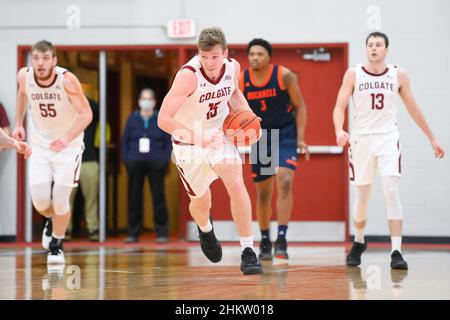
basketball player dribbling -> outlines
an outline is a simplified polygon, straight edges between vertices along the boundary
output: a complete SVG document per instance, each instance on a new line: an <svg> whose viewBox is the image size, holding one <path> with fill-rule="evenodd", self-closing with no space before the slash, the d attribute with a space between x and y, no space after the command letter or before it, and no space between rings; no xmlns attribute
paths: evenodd
<svg viewBox="0 0 450 320"><path fill-rule="evenodd" d="M27 159L31 156L32 150L26 142L19 141L11 137L5 132L0 128L0 148L8 148L15 149L19 154L23 154L25 159Z"/></svg>
<svg viewBox="0 0 450 320"><path fill-rule="evenodd" d="M306 154L306 160L310 160L308 147L304 140L306 124L307 109L297 81L297 76L290 70L280 65L271 63L272 53L272 45L264 39L254 39L247 45L247 50L250 68L242 72L239 81L240 88L247 100L254 113L262 119L261 127L266 130L266 135L256 144L252 146L252 152L256 151L256 163L252 163L252 174L257 193L256 210L261 233L261 237L259 259L264 260L271 260L274 256L283 259L288 259L286 235L293 205L293 199L292 190L295 171L298 165L297 147ZM272 213L272 199L275 181L277 188L276 210L278 225L277 237L272 256L272 243L270 237L270 224ZM276 130L279 134L278 141L272 141L272 134ZM297 111L294 118L293 110ZM265 148L268 152L262 152ZM265 156L269 159L261 159Z"/></svg>
<svg viewBox="0 0 450 320"><path fill-rule="evenodd" d="M34 44L32 48L32 67L22 68L18 74L18 81L19 85L16 106L16 126L12 136L18 140L25 140L26 136L23 124L27 105L29 106L30 117L28 132L28 139L33 150L29 165L29 183L32 201L35 208L46 220L42 236L42 246L48 250L47 264L64 264L63 240L70 217L70 210L69 199L73 187L77 186L81 168L81 159L84 148L83 140L84 130L92 120L92 111L82 90L79 80L71 73L57 65L56 51L52 43L43 40Z"/></svg>
<svg viewBox="0 0 450 320"><path fill-rule="evenodd" d="M380 32L372 32L366 39L366 51L368 62L364 65L360 64L346 71L337 99L333 115L337 144L344 147L349 142L350 178L351 182L356 186L356 199L353 210L353 221L355 229L355 238L351 249L347 257L347 266L358 266L361 262L361 256L368 246L364 238L364 229L366 225L368 203L375 174L378 168L382 178L382 184L387 210L387 215L391 238L391 269L407 269L409 264L402 258L401 249L403 218L403 212L399 195L399 185L401 174L401 148L397 123L397 97L400 96L410 115L429 140L437 158L442 159L445 153L430 129L421 110L414 99L410 86L408 75L406 71L393 65L387 65L385 61L388 51L389 41L387 36ZM348 135L343 128L347 104L351 95L353 100L354 112L352 119L352 136Z"/></svg>
<svg viewBox="0 0 450 320"><path fill-rule="evenodd" d="M229 58L224 32L218 28L209 28L201 31L197 44L198 54L182 67L176 75L172 86L162 104L158 118L158 126L173 136L173 149L180 176L190 198L189 210L198 227L201 248L206 257L215 264L222 259L222 248L214 233L210 217L211 197L210 184L218 178L222 180L230 198L232 216L237 226L242 250L241 259L241 271L246 275L262 273L262 267L257 258L253 246L251 204L249 196L243 181L242 164L237 148L225 138L222 128L224 120L231 110L251 110L247 102L237 86L237 80L240 70L239 62Z"/></svg>

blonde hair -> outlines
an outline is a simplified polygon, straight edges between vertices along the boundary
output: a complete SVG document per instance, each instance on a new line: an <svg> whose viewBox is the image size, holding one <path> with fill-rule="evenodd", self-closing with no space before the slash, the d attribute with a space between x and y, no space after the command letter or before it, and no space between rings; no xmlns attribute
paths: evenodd
<svg viewBox="0 0 450 320"><path fill-rule="evenodd" d="M223 31L220 28L216 27L210 27L212 28L207 28L202 30L199 36L197 44L198 49L202 50L203 51L207 51L211 50L214 46L220 44L223 50L225 50L227 46L225 35Z"/></svg>
<svg viewBox="0 0 450 320"><path fill-rule="evenodd" d="M48 51L50 51L51 52L53 57L57 56L56 55L56 51L55 48L52 43L46 40L41 40L37 42L32 46L32 51L38 51L44 53Z"/></svg>

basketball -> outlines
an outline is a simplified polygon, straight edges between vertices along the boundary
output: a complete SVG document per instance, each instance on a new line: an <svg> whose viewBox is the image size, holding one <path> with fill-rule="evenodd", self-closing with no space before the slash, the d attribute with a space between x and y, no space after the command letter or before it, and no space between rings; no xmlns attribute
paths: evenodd
<svg viewBox="0 0 450 320"><path fill-rule="evenodd" d="M224 121L223 125L223 129L226 137L237 146L248 146L253 144L258 141L261 136L262 131L261 130L260 121L256 115L252 111L248 110L242 110L230 112Z"/></svg>

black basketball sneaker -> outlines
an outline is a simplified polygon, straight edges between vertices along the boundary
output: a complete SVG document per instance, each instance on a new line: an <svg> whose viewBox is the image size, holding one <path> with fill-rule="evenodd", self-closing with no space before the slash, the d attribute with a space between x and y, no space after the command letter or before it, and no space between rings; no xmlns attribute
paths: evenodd
<svg viewBox="0 0 450 320"><path fill-rule="evenodd" d="M348 255L346 260L347 266L359 266L361 263L361 256L363 252L367 249L367 241L366 241L362 244L358 242L353 242L353 244L351 249Z"/></svg>
<svg viewBox="0 0 450 320"><path fill-rule="evenodd" d="M263 273L262 267L256 256L255 252L251 248L247 247L248 248L245 248L241 255L241 266L240 268L244 275L250 275L259 274Z"/></svg>
<svg viewBox="0 0 450 320"><path fill-rule="evenodd" d="M262 239L259 247L260 251L259 256L258 256L260 260L271 260L273 259L272 252L272 242L268 239Z"/></svg>
<svg viewBox="0 0 450 320"><path fill-rule="evenodd" d="M201 249L204 254L210 261L214 263L218 263L222 258L222 248L220 243L216 237L214 233L214 228L209 232L202 232L200 228L197 226L199 234L199 238L201 247ZM211 224L213 219L210 218Z"/></svg>
<svg viewBox="0 0 450 320"><path fill-rule="evenodd" d="M52 238L52 219L50 218L45 218L45 222L42 235L42 247L47 250L49 249L49 243L51 242Z"/></svg>
<svg viewBox="0 0 450 320"><path fill-rule="evenodd" d="M63 239L57 239L53 237L52 236L52 240L50 241L47 258L47 263L50 264L65 264L65 261L63 247Z"/></svg>
<svg viewBox="0 0 450 320"><path fill-rule="evenodd" d="M398 250L396 250L392 252L391 257L391 268L394 269L406 270L408 269L408 265L406 261L403 258L401 254Z"/></svg>
<svg viewBox="0 0 450 320"><path fill-rule="evenodd" d="M275 243L274 255L276 258L283 259L288 259L287 247L287 243L286 238L277 238L276 242Z"/></svg>

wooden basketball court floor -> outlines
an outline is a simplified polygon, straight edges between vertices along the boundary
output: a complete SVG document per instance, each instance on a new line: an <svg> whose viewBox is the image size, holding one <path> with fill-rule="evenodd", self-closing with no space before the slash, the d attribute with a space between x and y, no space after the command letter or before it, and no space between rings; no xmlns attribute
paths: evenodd
<svg viewBox="0 0 450 320"><path fill-rule="evenodd" d="M369 244L369 249L364 253L362 264L358 269L345 267L345 256L350 244L291 244L289 248L290 259L263 263L264 275L243 276L239 269L241 248L234 243L223 243L223 260L217 264L210 263L203 255L197 243L171 241L167 244L159 244L149 241L127 246L116 240L102 245L85 242L65 242L66 265L61 268L56 267L48 268L44 252L38 244L0 244L0 299L107 299L210 300L256 300L285 300L308 299L316 300L401 299L450 299L450 245L404 245L403 254L410 267L408 271L392 271L389 266L389 244Z"/></svg>

